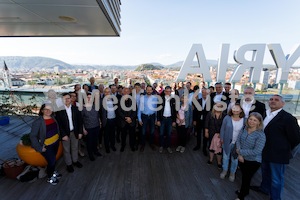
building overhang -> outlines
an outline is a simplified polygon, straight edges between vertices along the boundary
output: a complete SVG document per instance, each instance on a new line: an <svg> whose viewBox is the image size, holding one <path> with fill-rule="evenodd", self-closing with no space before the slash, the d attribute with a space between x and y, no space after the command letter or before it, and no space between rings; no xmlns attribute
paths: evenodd
<svg viewBox="0 0 300 200"><path fill-rule="evenodd" d="M120 28L120 10L121 0L0 0L0 37L57 37L98 36L120 36L121 29Z"/></svg>

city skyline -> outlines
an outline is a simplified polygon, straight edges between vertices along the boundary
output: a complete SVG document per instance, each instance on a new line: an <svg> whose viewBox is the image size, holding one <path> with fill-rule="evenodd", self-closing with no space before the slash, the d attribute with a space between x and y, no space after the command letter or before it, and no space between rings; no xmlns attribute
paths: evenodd
<svg viewBox="0 0 300 200"><path fill-rule="evenodd" d="M194 0L184 1L177 0L173 1L168 0L164 1L128 0L130 1L122 1L121 10L121 37L69 37L51 38L47 37L29 38L0 38L1 45L0 56L40 56L58 59L71 64L120 65L137 65L145 63L157 62L166 65L185 60L192 45L198 43L203 45L206 58L217 60L219 56L220 46L224 43L230 43L229 63L233 63L233 52L243 45L251 43L280 43L284 52L287 55L299 41L297 37L300 33L300 27L295 25L300 18L298 9L300 2L290 0L286 1L246 1L242 2L234 0L224 2L216 1L198 1ZM264 64L275 64L266 49ZM299 59L295 64L299 65Z"/></svg>

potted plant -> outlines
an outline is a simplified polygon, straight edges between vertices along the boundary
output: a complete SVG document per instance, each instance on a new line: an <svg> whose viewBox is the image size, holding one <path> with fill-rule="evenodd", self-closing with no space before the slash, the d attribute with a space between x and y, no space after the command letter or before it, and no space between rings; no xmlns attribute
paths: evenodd
<svg viewBox="0 0 300 200"><path fill-rule="evenodd" d="M8 102L8 97L2 96L2 101L0 103L0 125L3 126L9 124L10 119L9 116L8 116L11 111L11 106Z"/></svg>
<svg viewBox="0 0 300 200"><path fill-rule="evenodd" d="M36 99L34 95L29 99L30 101L30 103L26 105L26 104L17 101L18 98L16 96L12 97L10 94L10 96L6 96L3 94L0 100L0 125L3 126L9 124L10 118L10 116L14 115L15 116L34 115L36 115L37 108L37 104L35 103Z"/></svg>

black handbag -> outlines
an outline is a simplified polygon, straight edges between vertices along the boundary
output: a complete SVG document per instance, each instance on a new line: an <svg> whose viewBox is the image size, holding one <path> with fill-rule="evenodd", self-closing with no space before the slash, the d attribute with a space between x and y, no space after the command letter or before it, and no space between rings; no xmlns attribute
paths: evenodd
<svg viewBox="0 0 300 200"><path fill-rule="evenodd" d="M236 144L233 145L235 146L231 149L231 153L230 151L232 157L235 159L239 158L238 157L238 154L236 150L237 148L236 149Z"/></svg>

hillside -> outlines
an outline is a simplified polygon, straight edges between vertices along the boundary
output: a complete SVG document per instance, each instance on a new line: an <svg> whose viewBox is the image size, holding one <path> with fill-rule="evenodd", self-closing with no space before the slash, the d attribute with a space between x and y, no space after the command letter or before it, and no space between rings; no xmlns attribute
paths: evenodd
<svg viewBox="0 0 300 200"><path fill-rule="evenodd" d="M11 71L18 69L19 70L34 71L38 71L42 69L53 69L54 67L58 67L60 71L61 70L81 69L86 70L90 69L105 70L133 70L138 66L130 65L123 65L125 66L117 65L72 65L56 59L45 57L31 57L11 56L7 56L1 57L0 55L0 69L4 60Z"/></svg>
<svg viewBox="0 0 300 200"><path fill-rule="evenodd" d="M142 64L138 66L135 70L135 71L139 71L152 70L160 70L164 67L160 66L156 66L152 64Z"/></svg>
<svg viewBox="0 0 300 200"><path fill-rule="evenodd" d="M73 67L69 64L66 63L62 61L51 58L41 57L28 57L12 56L8 56L6 57L0 57L0 61L1 60L5 61L9 69L14 70L14 69L25 70L33 71L37 69L48 69L52 68L52 69L57 66L60 69L72 69Z"/></svg>

